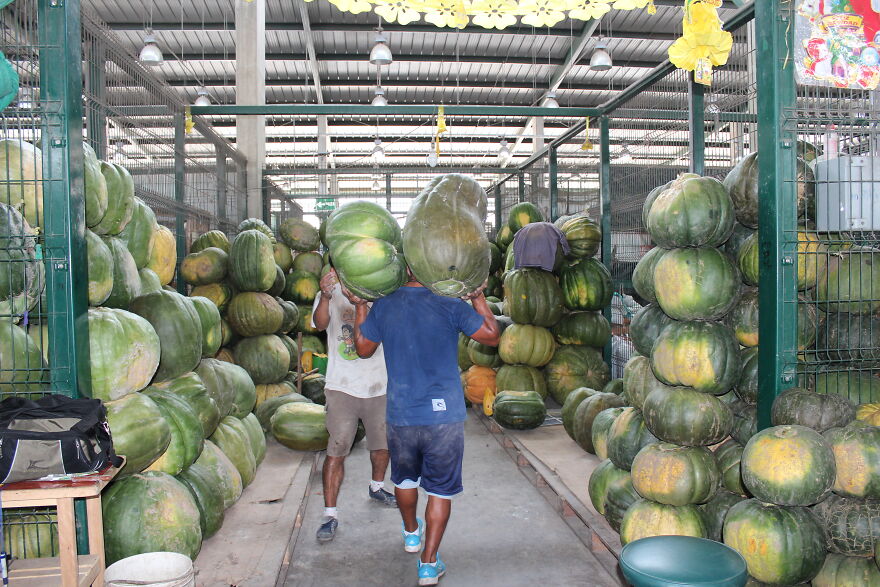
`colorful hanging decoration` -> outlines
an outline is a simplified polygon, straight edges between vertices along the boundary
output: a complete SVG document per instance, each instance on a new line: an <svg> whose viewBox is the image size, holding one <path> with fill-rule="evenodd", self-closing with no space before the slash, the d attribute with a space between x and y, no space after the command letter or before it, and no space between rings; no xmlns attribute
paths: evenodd
<svg viewBox="0 0 880 587"><path fill-rule="evenodd" d="M584 151L593 150L594 146L589 137L590 127L590 117L585 117L585 140L580 149Z"/></svg>
<svg viewBox="0 0 880 587"><path fill-rule="evenodd" d="M185 134L190 135L192 132L194 127L194 123L191 112L191 108L188 104L185 108Z"/></svg>
<svg viewBox="0 0 880 587"><path fill-rule="evenodd" d="M653 0L326 0L342 11L356 14L373 11L388 22L406 25L422 19L436 26L462 29L470 24L489 29L503 29L516 24L518 19L524 24L536 27L549 27L567 18L585 21L600 18L611 10L632 10L646 8L650 15L656 12Z"/></svg>
<svg viewBox="0 0 880 587"><path fill-rule="evenodd" d="M726 65L733 43L733 38L730 32L724 31L717 10L722 0L685 0L683 23L683 35L669 47L668 52L671 63L681 69L694 72L694 81L706 85L711 85L712 68Z"/></svg>
<svg viewBox="0 0 880 587"><path fill-rule="evenodd" d="M448 130L445 119L445 110L443 105L438 107L435 136L434 139L435 151L438 158L440 155L440 140L441 134L445 133Z"/></svg>

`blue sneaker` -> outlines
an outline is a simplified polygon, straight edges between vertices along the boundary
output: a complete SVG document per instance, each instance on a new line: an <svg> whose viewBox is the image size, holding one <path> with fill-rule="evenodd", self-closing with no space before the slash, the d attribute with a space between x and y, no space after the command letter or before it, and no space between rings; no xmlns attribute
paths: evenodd
<svg viewBox="0 0 880 587"><path fill-rule="evenodd" d="M417 522L418 526L417 531L410 533L406 531L402 522L402 527L404 542L404 548L406 552L413 553L418 553L421 549L422 543L422 539L424 532L424 521L417 517Z"/></svg>
<svg viewBox="0 0 880 587"><path fill-rule="evenodd" d="M418 585L423 586L438 585L439 579L446 573L446 565L441 559L438 552L435 563L422 563L419 559L418 564Z"/></svg>

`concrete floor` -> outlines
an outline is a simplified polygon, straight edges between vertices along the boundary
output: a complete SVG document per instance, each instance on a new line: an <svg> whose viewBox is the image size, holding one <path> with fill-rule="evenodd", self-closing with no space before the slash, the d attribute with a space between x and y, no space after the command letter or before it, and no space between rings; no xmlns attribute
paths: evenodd
<svg viewBox="0 0 880 587"><path fill-rule="evenodd" d="M597 587L617 585L592 554L524 476L482 424L470 413L466 428L466 447L464 469L464 493L454 500L452 515L440 552L450 568L440 584L446 587L588 586ZM347 472L339 502L339 529L333 542L321 545L315 539L315 532L322 516L323 504L320 477L316 476L309 492L303 523L292 552L285 587L392 586L416 585L416 555L403 552L398 511L368 502L369 461L362 442L346 462Z"/></svg>

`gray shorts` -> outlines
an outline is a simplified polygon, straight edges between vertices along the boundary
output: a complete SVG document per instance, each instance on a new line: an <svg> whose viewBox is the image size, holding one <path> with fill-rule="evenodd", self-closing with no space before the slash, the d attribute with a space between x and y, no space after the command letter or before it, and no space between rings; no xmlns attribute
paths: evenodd
<svg viewBox="0 0 880 587"><path fill-rule="evenodd" d="M358 419L363 422L366 432L367 450L387 450L386 423L386 395L370 398L360 398L335 390L326 389L326 424L329 434L327 456L342 457L349 455L357 430Z"/></svg>

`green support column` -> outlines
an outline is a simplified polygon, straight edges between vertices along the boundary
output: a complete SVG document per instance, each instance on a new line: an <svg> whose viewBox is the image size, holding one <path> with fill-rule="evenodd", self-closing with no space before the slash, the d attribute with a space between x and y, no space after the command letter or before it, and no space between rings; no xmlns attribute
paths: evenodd
<svg viewBox="0 0 880 587"><path fill-rule="evenodd" d="M549 195L550 201L549 206L550 222L555 221L558 217L558 172L557 149L555 146L551 146L548 153L549 165Z"/></svg>
<svg viewBox="0 0 880 587"><path fill-rule="evenodd" d="M497 183L494 187L494 201L495 205L494 220L495 235L496 239L501 226L502 212L501 208L502 206L501 185Z"/></svg>
<svg viewBox="0 0 880 587"><path fill-rule="evenodd" d="M50 384L54 392L74 397L90 394L89 378L78 379L77 365L89 366L87 278L85 272L78 269L87 266L85 243L85 218L82 135L82 78L80 67L82 62L79 2L55 2L40 0L38 4L38 34L40 45L40 89L41 103L47 112L42 122L43 187L44 213L42 224L46 278L46 306L39 309L45 312L48 325ZM79 500L75 503L78 552L88 553L87 527L84 502Z"/></svg>
<svg viewBox="0 0 880 587"><path fill-rule="evenodd" d="M788 39L794 5L786 0L763 0L756 4L758 113L759 183L759 251L760 267L759 300L760 325L758 428L769 427L772 402L781 390L795 385L797 299L796 268L796 220L797 216L795 192L795 136L785 126L785 110L795 104L794 65L789 56L791 44Z"/></svg>
<svg viewBox="0 0 880 587"><path fill-rule="evenodd" d="M175 201L182 207L185 203L185 119L183 115L174 116L174 161ZM175 273L175 281L178 293L186 295L186 285L180 277L179 272L180 263L186 254L186 219L182 209L177 209L175 220L175 227L177 255L177 267Z"/></svg>
<svg viewBox="0 0 880 587"><path fill-rule="evenodd" d="M695 82L691 79L689 83L689 134L691 155L689 165L689 172L703 176L705 165L705 141L704 100L704 86Z"/></svg>
<svg viewBox="0 0 880 587"><path fill-rule="evenodd" d="M390 173L385 175L385 184L386 204L386 208L390 213L391 209L391 198L392 194L391 185L391 181L392 177Z"/></svg>
<svg viewBox="0 0 880 587"><path fill-rule="evenodd" d="M525 202L525 177L523 171L519 169L518 176L518 202Z"/></svg>
<svg viewBox="0 0 880 587"><path fill-rule="evenodd" d="M600 119L600 187L601 209L601 227L602 237L601 250L602 262L610 272L612 259L611 224L611 183L610 178L611 168L609 118L603 115ZM611 363L612 354L611 340L605 346L604 353L606 362ZM610 306L603 309L603 314L610 324L612 318Z"/></svg>

